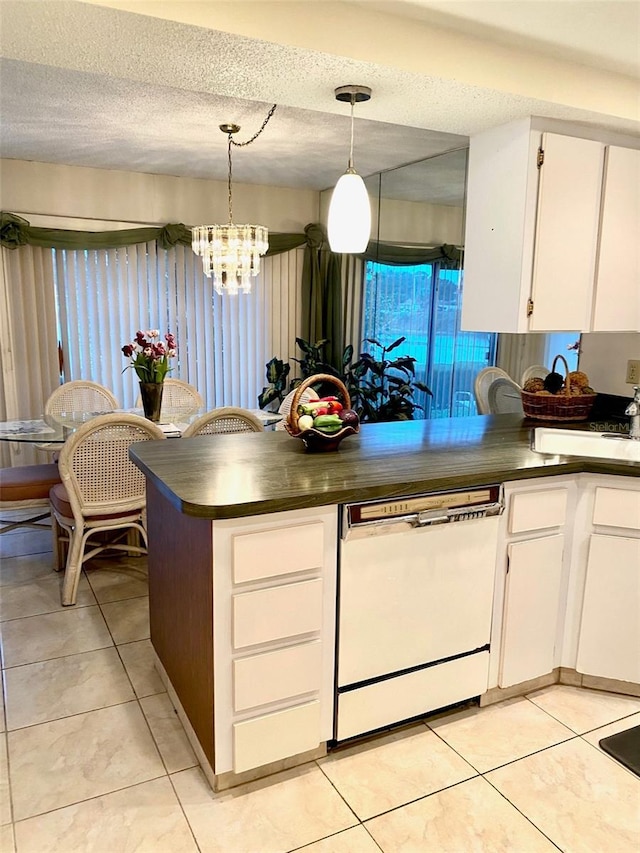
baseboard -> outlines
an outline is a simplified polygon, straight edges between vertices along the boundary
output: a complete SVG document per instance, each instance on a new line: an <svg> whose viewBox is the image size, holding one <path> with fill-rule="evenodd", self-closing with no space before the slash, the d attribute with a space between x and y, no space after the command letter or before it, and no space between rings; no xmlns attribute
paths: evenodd
<svg viewBox="0 0 640 853"><path fill-rule="evenodd" d="M503 688L496 687L490 689L480 697L480 706L482 707L529 693L547 686L558 683L564 685L611 692L631 696L640 697L640 684L596 676L585 675L567 667L558 667L551 672L533 679Z"/></svg>

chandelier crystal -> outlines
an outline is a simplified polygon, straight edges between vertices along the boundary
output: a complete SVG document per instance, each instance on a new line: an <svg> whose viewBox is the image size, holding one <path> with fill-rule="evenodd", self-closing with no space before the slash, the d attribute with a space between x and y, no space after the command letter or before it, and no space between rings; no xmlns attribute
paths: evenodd
<svg viewBox="0 0 640 853"><path fill-rule="evenodd" d="M214 291L221 294L226 292L233 295L239 292L251 293L251 278L259 274L260 266L260 258L268 249L268 228L257 225L235 225L231 222L226 225L205 225L192 228L192 247L194 252L202 258L204 273L209 277L213 276Z"/></svg>
<svg viewBox="0 0 640 853"><path fill-rule="evenodd" d="M236 143L231 137L241 129L235 124L222 124L219 129L228 136L228 199L229 221L226 225L201 225L192 227L192 248L195 254L201 257L205 275L213 278L214 290L220 294L227 293L233 296L239 292L251 293L251 279L259 274L260 266L260 259L268 250L268 230L265 226L247 224L241 225L233 224L232 191L232 145L243 147L254 141L264 129L276 108L274 104L259 130L248 142Z"/></svg>

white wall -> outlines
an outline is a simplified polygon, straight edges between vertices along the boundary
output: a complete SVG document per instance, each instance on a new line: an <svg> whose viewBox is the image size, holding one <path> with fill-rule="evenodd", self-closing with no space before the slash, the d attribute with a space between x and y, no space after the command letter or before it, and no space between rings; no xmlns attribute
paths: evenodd
<svg viewBox="0 0 640 853"><path fill-rule="evenodd" d="M228 196L226 183L188 178L3 159L0 163L0 209L22 215L36 226L35 214L69 218L90 219L137 224L161 224L182 222L186 225L228 222ZM319 213L318 193L314 191L253 185L233 184L233 205L234 221L261 224L276 232L301 232L308 223L317 221ZM72 227L93 230L92 224L76 224Z"/></svg>
<svg viewBox="0 0 640 853"><path fill-rule="evenodd" d="M599 392L629 397L633 394L633 386L625 382L628 359L640 359L640 333L584 333L581 338L581 351L578 368L587 374L594 389Z"/></svg>

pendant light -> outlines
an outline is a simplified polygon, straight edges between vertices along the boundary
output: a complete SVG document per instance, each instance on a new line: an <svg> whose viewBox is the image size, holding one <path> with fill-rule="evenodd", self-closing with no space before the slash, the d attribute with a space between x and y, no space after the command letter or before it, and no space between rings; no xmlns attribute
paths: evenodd
<svg viewBox="0 0 640 853"><path fill-rule="evenodd" d="M258 132L244 143L236 143L231 137L240 130L240 126L235 124L223 124L218 127L228 138L228 208L229 222L225 225L201 225L192 228L192 248L195 254L202 257L203 269L208 278L213 275L214 288L218 294L226 293L234 295L240 290L246 293L251 292L251 278L258 275L260 268L260 257L264 255L268 249L268 228L258 225L237 225L233 223L232 192L232 146L243 147L253 142L263 131L276 109L274 104Z"/></svg>
<svg viewBox="0 0 640 853"><path fill-rule="evenodd" d="M369 198L363 179L356 173L353 163L354 119L354 103L370 100L372 90L367 86L347 85L335 89L335 96L337 100L351 104L351 135L349 161L347 171L339 179L333 192L329 208L327 229L330 248L333 252L344 253L360 253L365 251L370 238L371 226L371 211Z"/></svg>

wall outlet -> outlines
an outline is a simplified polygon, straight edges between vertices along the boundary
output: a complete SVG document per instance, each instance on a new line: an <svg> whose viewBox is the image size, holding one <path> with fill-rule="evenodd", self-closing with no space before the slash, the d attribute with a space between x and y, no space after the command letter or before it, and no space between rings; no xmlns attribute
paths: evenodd
<svg viewBox="0 0 640 853"><path fill-rule="evenodd" d="M640 359L628 359L627 363L626 384L640 385Z"/></svg>

